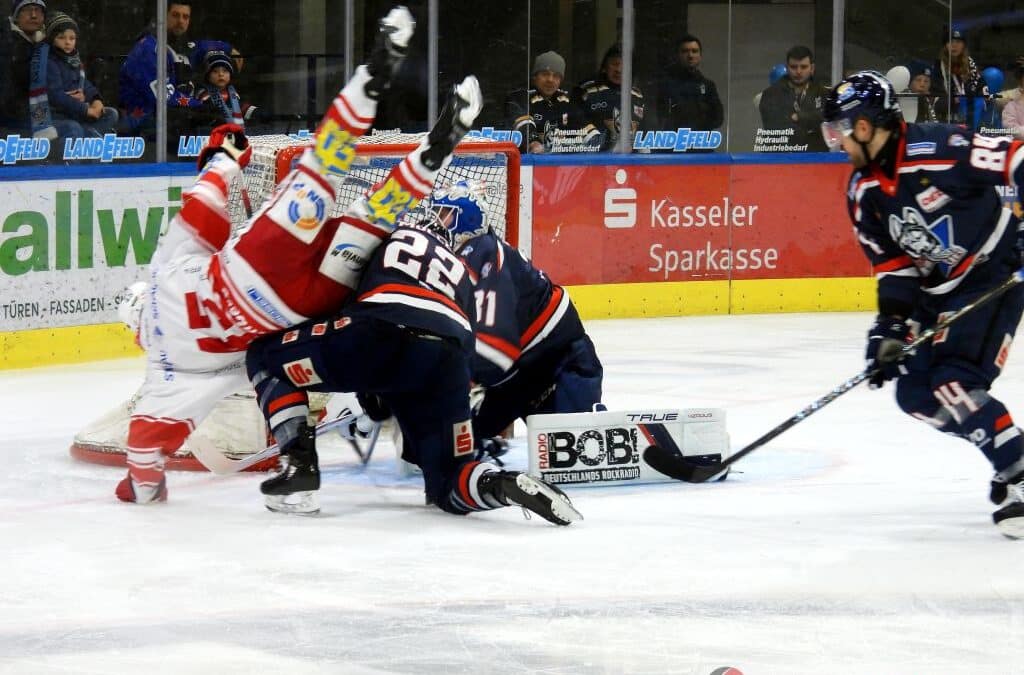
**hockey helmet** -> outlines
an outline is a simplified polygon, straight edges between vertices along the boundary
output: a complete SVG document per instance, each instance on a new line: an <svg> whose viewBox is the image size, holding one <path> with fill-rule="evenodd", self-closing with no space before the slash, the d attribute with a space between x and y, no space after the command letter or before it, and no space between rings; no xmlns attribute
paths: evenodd
<svg viewBox="0 0 1024 675"><path fill-rule="evenodd" d="M427 216L444 225L451 233L456 249L470 239L488 231L486 189L483 182L472 179L463 179L448 185L439 187L434 190L426 206Z"/></svg>
<svg viewBox="0 0 1024 675"><path fill-rule="evenodd" d="M842 80L826 95L823 108L822 134L829 147L834 150L841 148L843 137L850 135L857 120L863 118L876 127L886 129L895 129L903 120L902 114L894 87L882 74L875 71L862 71L853 74Z"/></svg>

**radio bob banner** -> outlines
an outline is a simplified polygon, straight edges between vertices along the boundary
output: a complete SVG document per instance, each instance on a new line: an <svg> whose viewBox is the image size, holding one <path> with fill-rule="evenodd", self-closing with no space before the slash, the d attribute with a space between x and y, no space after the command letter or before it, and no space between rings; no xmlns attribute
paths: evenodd
<svg viewBox="0 0 1024 675"><path fill-rule="evenodd" d="M561 414L540 414L527 417L529 472L553 484L633 484L670 481L674 480L654 470L643 459L644 450L656 444L679 452L695 461L717 462L729 457L729 438L726 430L724 409L690 408L679 410L651 409Z"/></svg>

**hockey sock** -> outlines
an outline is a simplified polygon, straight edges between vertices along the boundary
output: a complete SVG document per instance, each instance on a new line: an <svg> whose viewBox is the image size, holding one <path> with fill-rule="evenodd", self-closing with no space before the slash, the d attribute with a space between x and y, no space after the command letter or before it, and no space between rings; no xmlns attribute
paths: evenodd
<svg viewBox="0 0 1024 675"><path fill-rule="evenodd" d="M935 396L953 419L947 427L957 427L955 433L976 445L987 456L996 472L1001 471L1021 458L1024 447L1019 429L1014 423L1004 404L979 388L966 393L958 381L938 386L934 391Z"/></svg>
<svg viewBox="0 0 1024 675"><path fill-rule="evenodd" d="M330 106L315 133L314 147L303 153L299 163L323 174L344 175L349 169L355 157L355 140L372 126L377 110L377 102L366 93L365 88L371 77L365 66L360 66Z"/></svg>
<svg viewBox="0 0 1024 675"><path fill-rule="evenodd" d="M463 514L475 511L482 511L505 507L509 503L500 501L492 495L479 489L480 479L487 473L499 470L492 464L476 461L471 461L459 468L454 485L448 495L445 503L441 504L443 509L450 512Z"/></svg>
<svg viewBox="0 0 1024 675"><path fill-rule="evenodd" d="M124 501L136 501L142 503L166 498L164 483L166 456L172 454L182 446L193 429L192 423L188 421L137 415L130 418L127 442L127 454L128 475L131 485L118 485L117 496Z"/></svg>
<svg viewBox="0 0 1024 675"><path fill-rule="evenodd" d="M270 375L263 370L252 377L253 384L261 410L276 441L281 448L286 448L298 438L300 428L306 424L309 412L308 396L306 392L296 388L289 383Z"/></svg>

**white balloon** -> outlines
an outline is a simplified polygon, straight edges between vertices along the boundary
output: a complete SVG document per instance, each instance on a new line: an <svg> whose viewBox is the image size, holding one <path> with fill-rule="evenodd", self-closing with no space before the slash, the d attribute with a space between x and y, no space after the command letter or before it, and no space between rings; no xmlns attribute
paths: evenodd
<svg viewBox="0 0 1024 675"><path fill-rule="evenodd" d="M886 73L886 77L892 84L896 92L903 92L909 88L910 80L910 71L904 66L895 66Z"/></svg>

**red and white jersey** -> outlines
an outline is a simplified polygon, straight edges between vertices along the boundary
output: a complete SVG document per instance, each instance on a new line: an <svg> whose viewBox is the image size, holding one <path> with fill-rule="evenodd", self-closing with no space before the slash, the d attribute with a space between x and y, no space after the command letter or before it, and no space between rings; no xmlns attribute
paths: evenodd
<svg viewBox="0 0 1024 675"><path fill-rule="evenodd" d="M327 218L335 206L334 188L315 168L315 159L307 155L241 231L231 238L227 207L229 185L238 178L238 166L227 157L216 155L184 198L183 207L158 250L153 263L176 263L184 255L208 255L205 278L193 289L199 309L217 320L192 321L190 327L225 342L223 349L244 349L252 339L338 310L358 284L364 267L380 243L391 233L398 218L430 191L435 176L420 165L416 152L401 162L372 194L353 203L342 217Z"/></svg>

